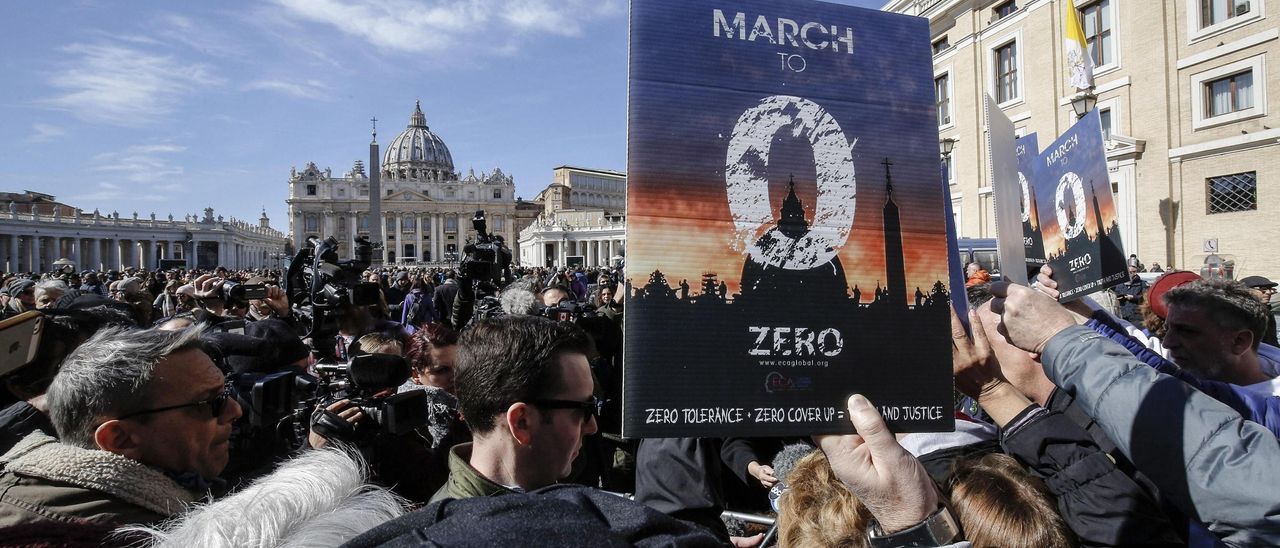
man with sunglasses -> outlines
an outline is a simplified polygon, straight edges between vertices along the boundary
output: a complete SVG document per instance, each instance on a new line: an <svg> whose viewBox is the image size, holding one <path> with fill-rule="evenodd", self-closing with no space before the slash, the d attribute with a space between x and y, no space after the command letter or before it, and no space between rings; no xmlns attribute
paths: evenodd
<svg viewBox="0 0 1280 548"><path fill-rule="evenodd" d="M228 461L232 424L242 411L225 386L223 375L201 349L200 328L171 331L110 328L101 330L67 357L47 392L49 414L59 439L35 431L0 458L0 538L5 538L5 528L22 531L36 539L67 533L57 531L61 525L76 524L104 532L125 524L154 524L183 512L189 504L207 495Z"/></svg>
<svg viewBox="0 0 1280 548"><path fill-rule="evenodd" d="M522 314L481 321L460 336L456 359L456 391L461 412L473 433L473 443L456 445L449 453L449 479L432 499L481 497L528 491L554 484L569 475L574 460L582 446L583 438L597 431L598 401L594 394L594 383L587 357L591 347L590 338L575 325Z"/></svg>

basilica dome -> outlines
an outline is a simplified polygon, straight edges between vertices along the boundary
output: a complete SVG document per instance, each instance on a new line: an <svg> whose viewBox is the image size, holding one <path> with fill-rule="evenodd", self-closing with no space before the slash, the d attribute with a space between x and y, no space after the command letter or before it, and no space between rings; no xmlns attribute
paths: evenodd
<svg viewBox="0 0 1280 548"><path fill-rule="evenodd" d="M438 181L457 180L450 152L444 142L428 128L420 103L415 103L415 109L411 116L407 128L391 141L384 155L382 172L384 177L394 180L419 180Z"/></svg>

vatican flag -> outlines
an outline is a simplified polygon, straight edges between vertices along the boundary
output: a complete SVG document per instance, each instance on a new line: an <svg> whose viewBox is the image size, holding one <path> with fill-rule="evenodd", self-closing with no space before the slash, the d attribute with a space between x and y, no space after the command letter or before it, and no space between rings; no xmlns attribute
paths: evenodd
<svg viewBox="0 0 1280 548"><path fill-rule="evenodd" d="M1067 13L1064 22L1066 28L1064 33L1065 39L1065 49L1069 74L1069 83L1079 90L1093 88L1093 63L1079 18L1073 0L1064 1Z"/></svg>

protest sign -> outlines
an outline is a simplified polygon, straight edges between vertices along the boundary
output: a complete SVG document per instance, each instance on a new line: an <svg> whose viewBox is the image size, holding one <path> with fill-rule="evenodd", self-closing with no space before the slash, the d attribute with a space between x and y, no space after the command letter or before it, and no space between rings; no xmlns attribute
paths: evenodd
<svg viewBox="0 0 1280 548"><path fill-rule="evenodd" d="M812 1L709 2L700 0L634 0L631 5L628 153L627 316L625 324L624 434L629 437L720 436L779 436L852 431L845 402L852 393L864 393L899 431L943 431L953 429L944 190L940 175L927 20Z"/></svg>
<svg viewBox="0 0 1280 548"><path fill-rule="evenodd" d="M1015 143L1014 126L990 95L986 93L984 104L988 161L988 180L991 181L996 212L997 248L1003 280L1026 285L1027 281L1025 250L1021 224L1021 204Z"/></svg>
<svg viewBox="0 0 1280 548"><path fill-rule="evenodd" d="M1099 116L1096 110L1086 115L1040 154L1034 184L1034 195L1038 197L1038 209L1046 260L1053 270L1062 302L1069 301L1122 282L1126 277L1127 269L1105 157Z"/></svg>
<svg viewBox="0 0 1280 548"><path fill-rule="evenodd" d="M1037 135L1033 133L1017 139L1015 144L1018 166L1018 176L1021 198L1020 211L1026 264L1032 277L1046 263L1042 236L1040 230L1037 202L1031 182L1035 180L1039 154Z"/></svg>

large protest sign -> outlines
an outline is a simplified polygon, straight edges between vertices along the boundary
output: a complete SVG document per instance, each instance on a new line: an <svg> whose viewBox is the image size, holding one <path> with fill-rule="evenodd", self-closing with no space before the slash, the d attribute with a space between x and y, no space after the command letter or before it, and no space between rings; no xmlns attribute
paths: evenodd
<svg viewBox="0 0 1280 548"><path fill-rule="evenodd" d="M948 268L927 20L812 1L709 2L700 0L634 0L631 5L628 153L627 316L625 324L624 434L632 437L756 435L773 436L852 431L845 409L849 394L865 394L895 427L907 431L953 429L948 308Z"/></svg>
<svg viewBox="0 0 1280 548"><path fill-rule="evenodd" d="M1015 143L1015 129L1013 124L998 107L996 101L988 94L984 94L984 108L986 128L988 179L991 183L995 200L998 255L1004 280L1025 285L1028 281L1025 266L1026 259L1021 223L1021 204Z"/></svg>
<svg viewBox="0 0 1280 548"><path fill-rule="evenodd" d="M1021 198L1020 212L1024 245L1025 258L1029 272L1035 272L1046 263L1042 235L1040 229L1037 201L1031 181L1035 181L1039 155L1037 135L1033 133L1017 139L1015 146L1018 168L1018 176Z"/></svg>
<svg viewBox="0 0 1280 548"><path fill-rule="evenodd" d="M1072 300L1123 281L1127 272L1117 215L1107 169L1099 116L1096 110L1084 117L1040 154L1033 186L1038 202L1039 218L1047 262L1053 270L1062 302Z"/></svg>

